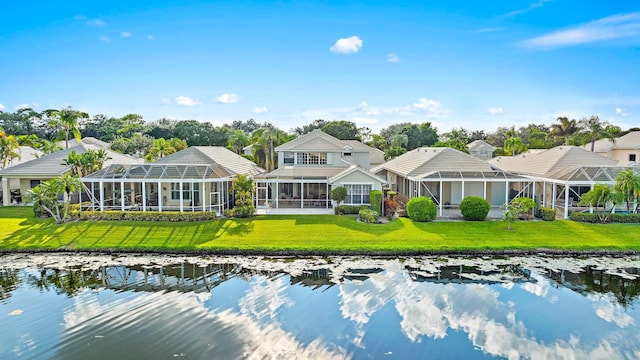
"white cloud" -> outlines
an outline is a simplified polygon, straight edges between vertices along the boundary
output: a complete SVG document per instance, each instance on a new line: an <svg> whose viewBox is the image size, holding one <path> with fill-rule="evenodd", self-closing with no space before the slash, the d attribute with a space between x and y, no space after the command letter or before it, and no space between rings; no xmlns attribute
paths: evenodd
<svg viewBox="0 0 640 360"><path fill-rule="evenodd" d="M149 40L153 40L154 38L154 36L152 35L148 35L147 38Z"/></svg>
<svg viewBox="0 0 640 360"><path fill-rule="evenodd" d="M236 94L233 94L225 93L215 98L214 101L221 104L230 104L237 103L239 100L239 96Z"/></svg>
<svg viewBox="0 0 640 360"><path fill-rule="evenodd" d="M615 110L616 115L621 115L619 116L625 117L629 115L629 114L626 109L625 109L618 107Z"/></svg>
<svg viewBox="0 0 640 360"><path fill-rule="evenodd" d="M107 36L101 36L99 39L99 40L108 44L111 43L111 38Z"/></svg>
<svg viewBox="0 0 640 360"><path fill-rule="evenodd" d="M512 11L504 15L504 17L512 17L517 15L521 15L525 13L534 9L543 7L545 3L553 1L551 0L539 0L525 8Z"/></svg>
<svg viewBox="0 0 640 360"><path fill-rule="evenodd" d="M386 55L387 62L390 62L395 63L400 62L400 58L396 55L392 53L390 53Z"/></svg>
<svg viewBox="0 0 640 360"><path fill-rule="evenodd" d="M131 37L132 35L132 33L130 32L124 31L119 34L123 37Z"/></svg>
<svg viewBox="0 0 640 360"><path fill-rule="evenodd" d="M15 105L14 109L17 110L29 108L33 108L32 107L30 104L24 103L19 104Z"/></svg>
<svg viewBox="0 0 640 360"><path fill-rule="evenodd" d="M330 49L331 52L338 53L346 54L351 53L356 53L362 48L363 42L358 36L350 36L352 37L338 39L334 45Z"/></svg>
<svg viewBox="0 0 640 360"><path fill-rule="evenodd" d="M253 109L253 112L256 114L260 114L268 112L268 108L265 106L261 106Z"/></svg>
<svg viewBox="0 0 640 360"><path fill-rule="evenodd" d="M88 21L87 20L87 24L96 26L101 27L102 27L106 26L106 22L103 21L103 20L96 18L97 19L92 19Z"/></svg>
<svg viewBox="0 0 640 360"><path fill-rule="evenodd" d="M162 104L168 104L170 103L170 99L165 97L164 96L161 100Z"/></svg>
<svg viewBox="0 0 640 360"><path fill-rule="evenodd" d="M488 113L491 115L497 115L502 114L504 113L504 109L501 107L493 107L488 109Z"/></svg>
<svg viewBox="0 0 640 360"><path fill-rule="evenodd" d="M199 105L201 104L201 101L197 99L193 99L189 97L185 96L179 96L175 98L175 100L176 104L186 106L190 106L188 107Z"/></svg>
<svg viewBox="0 0 640 360"><path fill-rule="evenodd" d="M0 105L0 111L4 110L6 108L1 102Z"/></svg>
<svg viewBox="0 0 640 360"><path fill-rule="evenodd" d="M373 124L377 123L377 119L373 118L361 117L355 117L351 119L353 120L352 121L357 124Z"/></svg>
<svg viewBox="0 0 640 360"><path fill-rule="evenodd" d="M76 20L85 20L87 19L86 16L82 15L77 15L73 18Z"/></svg>
<svg viewBox="0 0 640 360"><path fill-rule="evenodd" d="M636 36L640 34L640 12L635 12L626 14L617 14L590 22L523 41L522 46L529 48L554 48L566 46L570 46L595 42Z"/></svg>

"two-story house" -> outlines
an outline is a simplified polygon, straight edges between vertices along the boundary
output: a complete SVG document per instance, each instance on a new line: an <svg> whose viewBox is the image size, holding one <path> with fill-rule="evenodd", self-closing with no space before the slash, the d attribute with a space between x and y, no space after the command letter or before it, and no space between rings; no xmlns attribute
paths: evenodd
<svg viewBox="0 0 640 360"><path fill-rule="evenodd" d="M278 155L278 164L277 169L263 176L256 177L256 208L331 208L330 196L332 188L343 185L347 190L346 204L369 204L369 191L374 190L381 190L385 180L369 172L370 167L384 163L384 155L382 151L368 146L356 140L340 140L319 130L314 130L274 149Z"/></svg>

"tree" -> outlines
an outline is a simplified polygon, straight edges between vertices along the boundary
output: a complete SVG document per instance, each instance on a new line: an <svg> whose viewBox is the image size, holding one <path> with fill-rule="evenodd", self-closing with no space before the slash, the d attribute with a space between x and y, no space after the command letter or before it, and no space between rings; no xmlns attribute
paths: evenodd
<svg viewBox="0 0 640 360"><path fill-rule="evenodd" d="M74 150L71 151L63 161L63 165L71 166L71 175L78 177L83 177L96 171L102 169L105 161L109 159L109 158L105 150L101 149L97 150L93 150L89 149L86 153L78 153Z"/></svg>
<svg viewBox="0 0 640 360"><path fill-rule="evenodd" d="M583 146L591 142L591 151L593 152L595 148L595 141L606 138L614 142L616 137L620 134L621 130L619 127L612 126L606 121L601 121L598 116L590 116L592 117L580 119L579 124L583 131L582 132Z"/></svg>
<svg viewBox="0 0 640 360"><path fill-rule="evenodd" d="M339 205L346 199L347 193L347 189L344 187L340 186L332 189L331 194L331 199L337 203Z"/></svg>
<svg viewBox="0 0 640 360"><path fill-rule="evenodd" d="M243 130L238 129L233 131L229 137L228 143L228 147L237 154L241 154L243 148L249 145L251 140L246 134Z"/></svg>
<svg viewBox="0 0 640 360"><path fill-rule="evenodd" d="M406 149L408 142L408 137L407 135L402 133L398 133L392 138L390 143L392 148L402 148Z"/></svg>
<svg viewBox="0 0 640 360"><path fill-rule="evenodd" d="M166 118L161 118L161 119L148 123L146 127L145 133L153 138L157 139L162 138L168 139L174 136L173 130L177 121Z"/></svg>
<svg viewBox="0 0 640 360"><path fill-rule="evenodd" d="M616 204L624 200L624 194L616 191L612 186L604 184L597 184L589 191L581 196L580 203L590 206L595 208L600 222L605 223L608 219L610 211L607 211L607 205L610 204L612 205L611 211L615 206ZM602 211L598 210L601 205L602 207Z"/></svg>
<svg viewBox="0 0 640 360"><path fill-rule="evenodd" d="M508 153L511 153L511 156L514 156L518 154L526 149L526 147L521 138L516 136L514 136L506 139L504 143L504 151Z"/></svg>
<svg viewBox="0 0 640 360"><path fill-rule="evenodd" d="M0 165L3 170L11 160L15 158L20 158L20 153L18 152L19 146L17 139L14 135L5 135L4 131L0 131Z"/></svg>
<svg viewBox="0 0 640 360"><path fill-rule="evenodd" d="M295 127L294 132L298 135L303 135L317 129L322 129L327 123L328 122L322 119L315 119L311 124L305 125L302 127Z"/></svg>
<svg viewBox="0 0 640 360"><path fill-rule="evenodd" d="M265 127L263 127L253 132L251 142L254 144L253 149L253 153L254 161L259 165L269 171L273 170L275 168L276 160L274 148L290 140L290 137L283 131L269 124Z"/></svg>
<svg viewBox="0 0 640 360"><path fill-rule="evenodd" d="M640 173L632 169L628 169L620 172L616 175L616 182L614 186L614 190L623 194L626 205L627 211L631 212L630 204L636 202L640 195ZM637 209L637 206L634 206L633 212L635 213Z"/></svg>
<svg viewBox="0 0 640 360"><path fill-rule="evenodd" d="M165 138L162 138L154 140L153 145L149 150L146 157L146 161L152 162L167 155L171 154L176 152L176 150Z"/></svg>
<svg viewBox="0 0 640 360"><path fill-rule="evenodd" d="M65 143L67 150L69 147L69 136L71 133L77 141L80 141L81 135L79 125L79 120L89 118L88 114L84 112L73 110L69 107L65 109L57 110L49 109L46 112L50 118L50 126L60 127L64 133L65 137Z"/></svg>
<svg viewBox="0 0 640 360"><path fill-rule="evenodd" d="M110 149L124 154L137 155L144 158L149 151L149 150L153 145L154 140L151 136L144 134L138 133L134 133L131 138L121 137L117 137L111 144Z"/></svg>
<svg viewBox="0 0 640 360"><path fill-rule="evenodd" d="M358 128L353 122L343 120L337 121L334 120L327 123L322 127L322 131L341 140L351 140L353 139L360 140Z"/></svg>
<svg viewBox="0 0 640 360"><path fill-rule="evenodd" d="M232 186L230 190L234 195L235 199L235 205L230 214L235 217L251 217L255 213L255 209L253 202L252 194L254 190L254 182L249 176L243 175L235 175L232 180Z"/></svg>
<svg viewBox="0 0 640 360"><path fill-rule="evenodd" d="M69 194L78 191L82 188L82 184L78 178L66 173L65 175L43 182L28 191L27 196L28 201L34 201L34 211L41 209L54 218L56 223L62 223L69 219L70 199ZM62 203L58 203L58 194L65 192L68 195Z"/></svg>
<svg viewBox="0 0 640 360"><path fill-rule="evenodd" d="M121 136L127 137L128 138L132 137L134 133L138 133L142 131L144 125L144 121L142 116L137 114L128 114L120 119L121 125L117 132Z"/></svg>
<svg viewBox="0 0 640 360"><path fill-rule="evenodd" d="M551 125L548 137L553 138L554 142L558 143L559 142L565 145L569 145L569 139L578 133L580 129L578 122L574 119L570 120L566 117L557 117L558 124Z"/></svg>

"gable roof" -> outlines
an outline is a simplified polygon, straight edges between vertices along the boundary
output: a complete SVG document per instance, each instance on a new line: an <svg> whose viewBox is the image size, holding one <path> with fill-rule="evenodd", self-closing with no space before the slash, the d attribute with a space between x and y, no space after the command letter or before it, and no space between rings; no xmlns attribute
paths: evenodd
<svg viewBox="0 0 640 360"><path fill-rule="evenodd" d="M607 152L611 150L636 150L640 149L640 131L632 131L618 138L613 143L610 139L605 139L597 140L594 144L594 152ZM591 150L591 142L583 146L584 149Z"/></svg>
<svg viewBox="0 0 640 360"><path fill-rule="evenodd" d="M284 144L277 146L274 150L278 152L283 151L331 151L340 152L344 150L345 146L349 146L349 144L330 135L318 129L316 129Z"/></svg>
<svg viewBox="0 0 640 360"><path fill-rule="evenodd" d="M2 170L0 170L0 176L23 176L46 177L53 177L58 176L70 171L71 167L62 164L71 152L74 151L79 154L85 153L89 150L97 151L102 149L105 150L109 158L104 164L105 167L112 164L134 164L143 162L143 160L134 158L128 155L125 155L90 144L81 143L73 147L49 154Z"/></svg>
<svg viewBox="0 0 640 360"><path fill-rule="evenodd" d="M15 166L22 163L27 162L40 157L45 154L41 151L28 146L20 146L16 149L19 156L8 161L7 162L6 168L10 167Z"/></svg>
<svg viewBox="0 0 640 360"><path fill-rule="evenodd" d="M82 143L86 144L93 145L106 150L110 150L110 144L108 143L93 137L84 137L84 139L83 137L79 143L75 138L73 138L69 139L69 146L70 148L78 145ZM58 143L63 149L67 146L64 140L58 142Z"/></svg>
<svg viewBox="0 0 640 360"><path fill-rule="evenodd" d="M162 164L209 165L218 164L228 170L231 175L241 174L244 175L256 175L266 172L253 162L223 147L215 146L192 146L177 152L166 156L154 162L154 164Z"/></svg>
<svg viewBox="0 0 640 360"><path fill-rule="evenodd" d="M489 172L494 171L488 163L455 149L446 147L435 148L431 147L423 147L412 150L370 170L373 174L385 170L407 177L423 177L436 171L474 171L472 172L485 171Z"/></svg>
<svg viewBox="0 0 640 360"><path fill-rule="evenodd" d="M382 184L386 183L386 180L379 177L368 171L367 171L360 166L354 164L349 167L343 171L329 178L329 183L334 183L340 179L351 174L355 172L359 172L365 175Z"/></svg>
<svg viewBox="0 0 640 360"><path fill-rule="evenodd" d="M577 146L559 146L548 150L531 153L525 153L511 157L498 157L488 160L489 163L502 170L524 175L528 175L552 178L557 178L558 174L582 167L607 166L618 166L618 161L606 157Z"/></svg>
<svg viewBox="0 0 640 360"><path fill-rule="evenodd" d="M476 140L466 145L469 150L473 150L477 148L485 147L486 148L491 150L489 151L494 151L498 148L482 140Z"/></svg>

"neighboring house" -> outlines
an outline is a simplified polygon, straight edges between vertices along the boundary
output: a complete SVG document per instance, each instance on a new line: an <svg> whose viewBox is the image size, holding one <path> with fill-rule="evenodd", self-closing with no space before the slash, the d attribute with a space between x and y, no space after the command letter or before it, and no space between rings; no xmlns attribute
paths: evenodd
<svg viewBox="0 0 640 360"><path fill-rule="evenodd" d="M69 148L76 146L82 143L83 144L93 145L106 150L110 150L110 143L97 139L93 137L85 137L78 141L74 138L69 138ZM66 142L63 140L58 142L58 144L62 149L66 149Z"/></svg>
<svg viewBox="0 0 640 360"><path fill-rule="evenodd" d="M262 176L256 177L256 208L313 208L331 208L330 194L333 187L344 186L347 190L346 204L369 204L369 191L374 190L381 190L385 180L372 174L368 170L373 166L384 162L384 155L380 150L372 148L356 140L340 140L319 130L315 130L275 148L278 156L278 166L276 170Z"/></svg>
<svg viewBox="0 0 640 360"><path fill-rule="evenodd" d="M496 147L482 140L476 140L466 145L470 154L473 156L483 160L487 160L495 156Z"/></svg>
<svg viewBox="0 0 640 360"><path fill-rule="evenodd" d="M607 139L597 140L594 145L594 152L605 156L623 163L628 162L640 163L640 131L632 131L625 135L618 138L613 142ZM583 148L590 151L591 149L591 142L583 146Z"/></svg>
<svg viewBox="0 0 640 360"><path fill-rule="evenodd" d="M442 147L423 147L412 150L393 159L386 163L371 169L372 173L385 177L390 189L411 198L419 196L424 196L432 198L439 208L439 213L442 217L444 207L449 205L458 206L466 196L478 196L484 198L494 207L500 206L509 200L522 194L516 189L523 188L522 182L529 182L526 178L511 175L503 171L494 169L486 162L452 148Z"/></svg>
<svg viewBox="0 0 640 360"><path fill-rule="evenodd" d="M136 163L141 161L132 157L108 150L98 146L82 142L70 148L49 154L0 170L0 177L2 177L3 205L7 206L12 204L14 199L17 203L21 202L23 196L31 189L40 184L41 181L48 180L64 174L71 170L70 166L62 165L72 151L80 154L92 150L96 151L102 149L106 151L109 158L104 165L107 166L113 163ZM16 198L19 193L20 199ZM14 195L12 200L11 192Z"/></svg>
<svg viewBox="0 0 640 360"><path fill-rule="evenodd" d="M113 209L119 210L190 211L215 211L221 215L224 210L233 207L230 191L232 178L237 175L255 176L264 173L264 170L249 160L223 147L193 146L157 160L153 163L137 164L123 164L117 163L82 178L94 209L103 211Z"/></svg>
<svg viewBox="0 0 640 360"><path fill-rule="evenodd" d="M16 150L19 156L9 160L4 168L5 169L18 165L22 163L30 161L40 157L45 154L41 151L28 146L19 146ZM7 184L3 183L0 183L0 199L4 199L4 194L1 189L8 188L9 190L13 189L16 194L14 197L18 198L19 196L15 190L20 188L20 183L19 179L12 178L8 180ZM10 198L9 200L10 204L14 199Z"/></svg>
<svg viewBox="0 0 640 360"><path fill-rule="evenodd" d="M535 184L529 191L540 206L556 209L564 218L568 218L570 210L585 209L579 205L580 197L591 189L596 183L614 184L617 173L625 169L617 160L611 159L577 146L559 146L548 150L526 153L511 157L497 157L488 161L496 168L531 179Z"/></svg>
<svg viewBox="0 0 640 360"><path fill-rule="evenodd" d="M245 146L242 150L242 154L246 155L253 156L253 148L254 144L252 144Z"/></svg>

